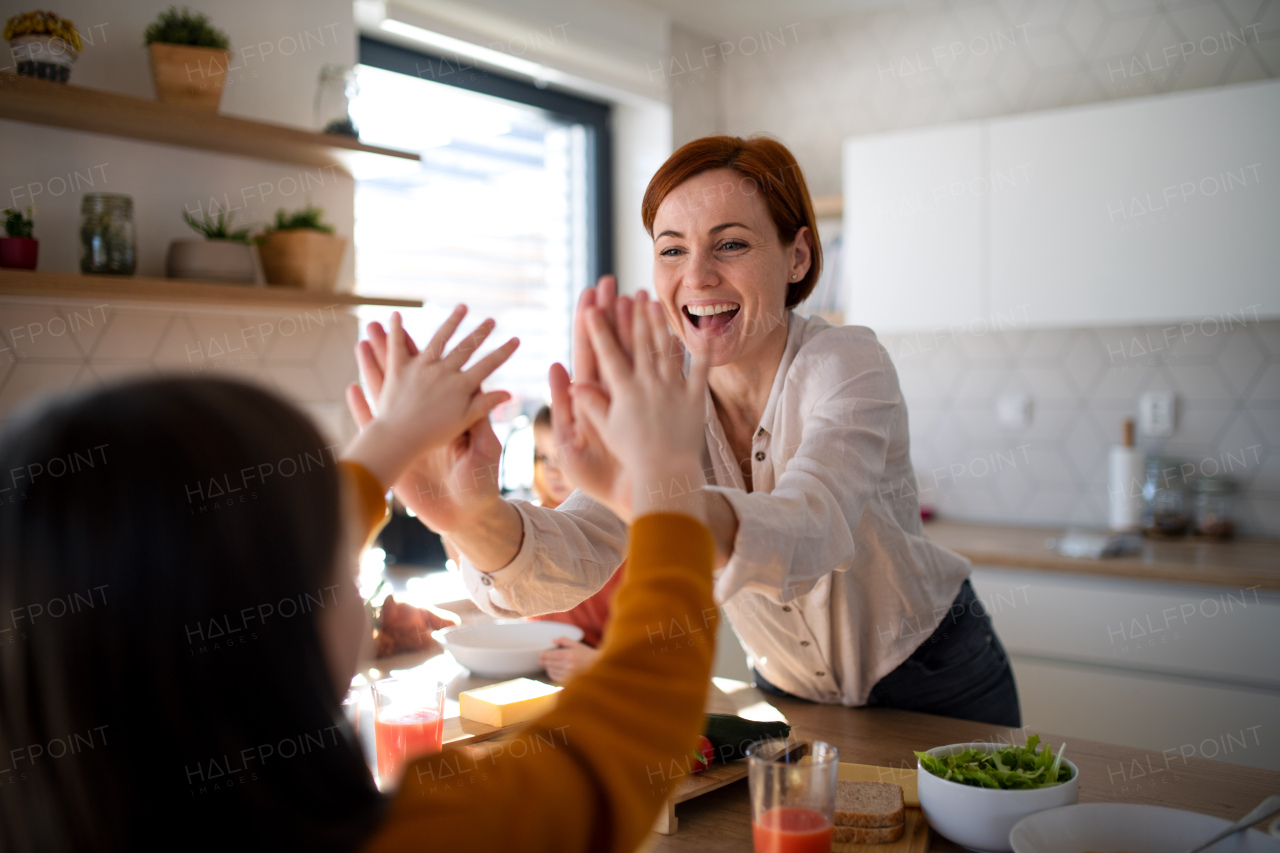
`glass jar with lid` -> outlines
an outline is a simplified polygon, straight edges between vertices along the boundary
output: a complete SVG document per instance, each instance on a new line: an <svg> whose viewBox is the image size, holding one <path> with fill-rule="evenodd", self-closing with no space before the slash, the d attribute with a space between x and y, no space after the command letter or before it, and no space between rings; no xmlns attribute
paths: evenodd
<svg viewBox="0 0 1280 853"><path fill-rule="evenodd" d="M1143 495L1144 499L1143 533L1150 536L1180 536L1185 534L1190 524L1190 517L1185 506L1183 490L1181 460L1167 457L1150 456L1146 461Z"/></svg>
<svg viewBox="0 0 1280 853"><path fill-rule="evenodd" d="M321 71L314 104L316 128L322 132L358 137L358 131L351 115L351 104L358 92L356 74L354 68L338 65L325 65Z"/></svg>
<svg viewBox="0 0 1280 853"><path fill-rule="evenodd" d="M1233 537L1235 532L1235 524L1231 517L1233 497L1236 490L1236 483L1228 477L1205 477L1195 480L1192 484L1195 534L1206 538L1225 539Z"/></svg>
<svg viewBox="0 0 1280 853"><path fill-rule="evenodd" d="M136 252L132 197L125 195L106 193L90 193L82 198L81 252L80 267L84 274L132 275L136 265Z"/></svg>

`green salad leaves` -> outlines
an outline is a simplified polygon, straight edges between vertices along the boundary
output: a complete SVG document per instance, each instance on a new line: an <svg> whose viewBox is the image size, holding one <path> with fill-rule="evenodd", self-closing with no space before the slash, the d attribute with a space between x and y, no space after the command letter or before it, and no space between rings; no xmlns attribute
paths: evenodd
<svg viewBox="0 0 1280 853"><path fill-rule="evenodd" d="M1039 735L1031 735L1024 746L1011 745L990 752L968 749L951 756L936 758L925 752L915 752L923 768L941 778L969 786L1009 790L1043 788L1069 781L1072 775L1070 767L1062 764L1062 757L1065 747L1065 742L1055 756L1047 743L1037 752L1040 742Z"/></svg>

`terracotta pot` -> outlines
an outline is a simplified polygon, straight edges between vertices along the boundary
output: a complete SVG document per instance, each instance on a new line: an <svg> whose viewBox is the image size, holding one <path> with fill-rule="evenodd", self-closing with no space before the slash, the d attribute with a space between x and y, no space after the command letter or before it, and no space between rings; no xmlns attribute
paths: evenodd
<svg viewBox="0 0 1280 853"><path fill-rule="evenodd" d="M338 235L310 229L288 229L268 232L259 241L259 255L268 284L294 287L333 292L346 247L346 239Z"/></svg>
<svg viewBox="0 0 1280 853"><path fill-rule="evenodd" d="M79 54L65 39L44 34L36 35L18 35L10 41L11 52L15 63L18 75L64 83L68 82L71 68Z"/></svg>
<svg viewBox="0 0 1280 853"><path fill-rule="evenodd" d="M149 47L151 69L158 100L163 103L177 105L214 112L218 111L230 57L229 51L214 48L158 43L152 43Z"/></svg>
<svg viewBox="0 0 1280 853"><path fill-rule="evenodd" d="M226 240L208 239L185 239L171 241L166 260L166 275L171 278L242 284L253 284L255 277L253 251L250 245Z"/></svg>
<svg viewBox="0 0 1280 853"><path fill-rule="evenodd" d="M0 267L16 269L28 269L33 270L37 267L38 253L38 239L26 237L5 237L0 239Z"/></svg>

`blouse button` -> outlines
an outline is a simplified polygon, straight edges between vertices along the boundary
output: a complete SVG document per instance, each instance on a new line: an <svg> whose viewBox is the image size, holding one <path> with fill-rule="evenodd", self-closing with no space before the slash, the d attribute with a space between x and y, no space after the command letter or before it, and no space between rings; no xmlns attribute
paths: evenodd
<svg viewBox="0 0 1280 853"><path fill-rule="evenodd" d="M792 608L789 606L784 605L782 608L783 612L791 612Z"/></svg>
<svg viewBox="0 0 1280 853"><path fill-rule="evenodd" d="M754 458L758 461L765 461L765 453L762 451L757 451Z"/></svg>
<svg viewBox="0 0 1280 853"><path fill-rule="evenodd" d="M810 645L810 641L801 641L800 644L802 647L806 647Z"/></svg>
<svg viewBox="0 0 1280 853"><path fill-rule="evenodd" d="M492 579L487 575L483 575L481 579L482 584L486 586L492 586Z"/></svg>
<svg viewBox="0 0 1280 853"><path fill-rule="evenodd" d="M823 677L825 676L825 672L821 671L818 671L814 674L818 677Z"/></svg>

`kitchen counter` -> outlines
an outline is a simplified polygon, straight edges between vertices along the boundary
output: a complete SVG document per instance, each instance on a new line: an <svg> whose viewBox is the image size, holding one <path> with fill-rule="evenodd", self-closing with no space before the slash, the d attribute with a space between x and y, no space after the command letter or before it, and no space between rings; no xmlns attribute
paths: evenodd
<svg viewBox="0 0 1280 853"><path fill-rule="evenodd" d="M1280 773L1198 758L1166 758L1166 754L1074 738L1060 737L1036 730L1051 743L1067 742L1066 754L1080 769L1079 802L1127 802L1180 808L1235 820L1269 794L1280 793ZM716 679L707 710L733 712L766 701L784 714L800 737L824 740L839 748L841 761L882 766L915 767L914 751L950 743L974 741L1022 742L1030 732L905 711L820 705L798 700L769 697L741 682ZM642 850L708 853L751 850L749 783L744 779L677 806L678 828L674 836L652 836ZM959 851L963 849L933 832L929 851Z"/></svg>
<svg viewBox="0 0 1280 853"><path fill-rule="evenodd" d="M1063 529L988 525L937 520L924 523L925 534L938 543L970 559L975 565L1040 570L1121 578L1226 586L1241 589L1255 587L1280 591L1280 539L1247 538L1225 542L1214 542L1191 538L1166 540L1144 539L1141 554L1128 557L1094 559L1065 557L1045 547L1045 540L1062 536Z"/></svg>

